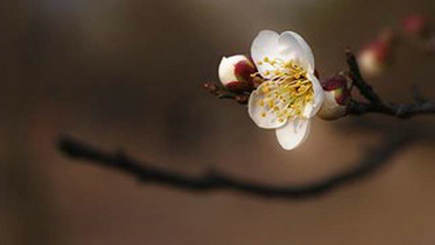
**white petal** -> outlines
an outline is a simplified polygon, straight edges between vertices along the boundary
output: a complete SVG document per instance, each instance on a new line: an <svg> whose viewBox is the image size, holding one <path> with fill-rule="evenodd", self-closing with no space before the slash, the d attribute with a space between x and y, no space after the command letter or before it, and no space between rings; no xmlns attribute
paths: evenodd
<svg viewBox="0 0 435 245"><path fill-rule="evenodd" d="M337 103L335 96L335 92L333 91L326 91L324 92L325 96L325 99L317 115L321 118L325 120L334 120L339 118L345 115L346 111L346 106L341 105Z"/></svg>
<svg viewBox="0 0 435 245"><path fill-rule="evenodd" d="M219 65L218 72L219 77L222 84L225 86L229 83L238 80L235 74L235 66L238 62L249 59L246 56L242 55L235 55L233 56L227 57L223 57Z"/></svg>
<svg viewBox="0 0 435 245"><path fill-rule="evenodd" d="M317 114L317 113L321 107L325 97L323 89L319 81L316 76L312 73L308 73L307 75L309 80L311 81L313 86L314 96L313 103L309 104L305 107L303 115L307 118L310 118Z"/></svg>
<svg viewBox="0 0 435 245"><path fill-rule="evenodd" d="M265 78L272 78L272 74L266 75L266 71L274 69L270 64L263 62L260 66L260 61L263 61L265 57L272 59L278 58L286 61L293 60L297 62L309 72L314 72L314 57L310 47L300 35L294 32L288 31L285 32L280 35L273 31L265 30L260 32L254 40L251 46L251 55L261 75Z"/></svg>
<svg viewBox="0 0 435 245"><path fill-rule="evenodd" d="M310 128L310 120L300 119L295 119L297 120L290 121L284 126L280 128L276 129L276 134L278 141L282 147L286 150L291 150L295 148L304 142L309 134Z"/></svg>
<svg viewBox="0 0 435 245"><path fill-rule="evenodd" d="M286 31L281 34L279 38L279 42L280 50L279 48L280 57L285 60L294 59L298 61L308 72L313 72L315 67L314 60L314 56L311 49L305 40L298 34L294 32L290 31Z"/></svg>
<svg viewBox="0 0 435 245"><path fill-rule="evenodd" d="M266 106L261 106L259 102L265 98L265 93L262 92L262 88L266 83L261 84L256 90L251 93L248 104L248 112L251 118L256 124L259 128L272 129L282 127L286 123L287 119L286 118L280 121L276 115L276 114L271 111L271 109ZM265 116L261 115L266 112Z"/></svg>
<svg viewBox="0 0 435 245"><path fill-rule="evenodd" d="M266 57L273 59L278 57L279 45L279 34L273 31L269 30L262 30L257 36L254 40L251 46L251 56L258 70L263 77L268 78L272 77L265 75L265 71L273 69L271 68L273 67L266 63L259 65L260 62Z"/></svg>

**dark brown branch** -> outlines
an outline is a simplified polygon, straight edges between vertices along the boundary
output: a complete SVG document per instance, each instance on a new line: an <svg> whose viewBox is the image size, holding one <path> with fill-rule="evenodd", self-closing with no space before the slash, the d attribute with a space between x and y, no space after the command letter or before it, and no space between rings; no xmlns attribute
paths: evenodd
<svg viewBox="0 0 435 245"><path fill-rule="evenodd" d="M348 63L351 78L355 86L361 94L366 98L368 102L363 102L352 100L348 108L348 114L355 115L361 115L369 113L377 113L396 117L404 119L419 115L435 113L435 103L427 101L423 96L416 91L414 91L414 102L406 104L400 103L390 103L383 102L379 95L375 91L364 79L361 74L358 64L354 55L350 51L346 51L347 65Z"/></svg>
<svg viewBox="0 0 435 245"><path fill-rule="evenodd" d="M386 104L379 104L351 101L348 110L349 113L355 115L360 115L368 113L375 113L387 115L396 117L404 119L412 117L418 115L431 114L435 113L435 104L432 102L426 102L420 103L418 102L406 104L392 104L394 103Z"/></svg>
<svg viewBox="0 0 435 245"><path fill-rule="evenodd" d="M372 87L367 83L365 81L362 76L356 59L354 55L350 50L346 50L346 58L350 73L351 78L355 87L357 87L361 94L369 101L375 104L382 104L381 100Z"/></svg>
<svg viewBox="0 0 435 245"><path fill-rule="evenodd" d="M58 148L61 152L69 157L85 161L89 164L112 168L136 178L143 183L154 183L192 191L200 191L202 192L216 190L233 190L269 198L275 197L280 198L289 198L291 199L312 197L327 192L371 174L381 167L385 165L396 152L411 142L411 135L400 134L386 136L384 143L373 150L369 151L351 168L336 175L310 184L293 186L273 186L256 183L234 178L215 171L210 171L205 173L201 176L191 176L185 175L171 171L157 168L148 163L144 162L140 163L133 159L122 153L107 153L70 137L61 137L58 143Z"/></svg>
<svg viewBox="0 0 435 245"><path fill-rule="evenodd" d="M213 95L214 95L220 99L229 99L237 101L240 104L246 104L248 100L249 96L249 93L239 93L239 94L229 91L222 86L215 83L209 82L202 84L203 88L207 91Z"/></svg>

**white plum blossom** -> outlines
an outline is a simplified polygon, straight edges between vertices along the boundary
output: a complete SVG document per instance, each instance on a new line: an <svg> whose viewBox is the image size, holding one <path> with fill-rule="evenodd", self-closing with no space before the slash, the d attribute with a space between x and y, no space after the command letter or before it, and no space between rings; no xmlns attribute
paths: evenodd
<svg viewBox="0 0 435 245"><path fill-rule="evenodd" d="M280 34L269 30L262 30L254 40L251 47L251 56L258 70L258 74L265 80L251 93L248 104L248 111L250 116L257 126L266 129L275 129L277 138L280 144L284 149L289 150L293 149L300 145L308 136L310 128L310 119L317 114L324 100L324 93L318 79L315 75L314 56L309 46L303 38L295 32L287 31Z"/></svg>

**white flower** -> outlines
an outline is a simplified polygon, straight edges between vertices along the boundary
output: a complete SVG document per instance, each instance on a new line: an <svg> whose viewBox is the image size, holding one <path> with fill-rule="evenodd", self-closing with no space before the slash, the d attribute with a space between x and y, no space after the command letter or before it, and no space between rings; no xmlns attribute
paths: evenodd
<svg viewBox="0 0 435 245"><path fill-rule="evenodd" d="M302 37L296 33L289 31L284 32L281 34L269 30L265 30L260 32L253 42L251 48L251 54L259 73L265 80L256 90L251 93L249 100L248 108L249 114L252 119L259 127L267 129L276 129L276 135L280 144L284 149L289 150L293 149L301 144L308 137L310 126L310 119L317 113L321 106L324 99L324 93L320 84L314 73L314 58L311 49Z"/></svg>

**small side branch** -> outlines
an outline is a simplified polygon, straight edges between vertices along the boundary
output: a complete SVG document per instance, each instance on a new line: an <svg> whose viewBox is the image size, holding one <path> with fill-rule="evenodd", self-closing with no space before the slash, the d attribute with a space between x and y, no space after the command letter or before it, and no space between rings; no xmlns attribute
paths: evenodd
<svg viewBox="0 0 435 245"><path fill-rule="evenodd" d="M346 59L349 69L350 75L354 85L362 95L369 102L364 102L353 100L350 103L348 107L348 115L361 115L369 113L377 113L392 116L403 119L410 118L414 116L435 113L435 103L429 101L415 90L414 93L414 102L406 104L402 103L398 103L384 102L372 87L372 86L365 81L361 74L358 64L354 55L350 51L346 51Z"/></svg>
<svg viewBox="0 0 435 245"><path fill-rule="evenodd" d="M365 81L362 76L355 56L350 50L346 50L346 59L349 69L352 81L353 81L353 85L355 85L363 96L369 101L375 104L382 104L382 102L380 98L377 94L372 87L372 86L365 82Z"/></svg>
<svg viewBox="0 0 435 245"><path fill-rule="evenodd" d="M211 94L216 96L217 98L222 99L228 99L237 101L240 104L246 104L248 101L249 97L249 93L240 93L238 94L230 91L226 89L222 86L215 83L209 82L202 84L202 87Z"/></svg>
<svg viewBox="0 0 435 245"><path fill-rule="evenodd" d="M58 143L58 148L62 153L71 158L87 161L88 164L111 168L136 178L143 183L154 183L192 191L198 191L202 192L216 190L233 190L247 193L267 198L287 198L292 199L313 197L327 192L368 175L386 164L397 151L410 143L410 139L409 135L391 135L385 138L385 142L372 151L368 151L351 169L342 172L336 175L310 184L295 186L273 186L256 183L234 178L215 171L209 171L200 176L190 176L163 169L156 168L145 162L141 163L120 152L116 153L105 152L70 137L61 137Z"/></svg>
<svg viewBox="0 0 435 245"><path fill-rule="evenodd" d="M370 113L375 113L387 115L392 116L399 118L404 119L410 118L414 116L427 114L431 114L435 113L435 103L431 102L416 103L402 104L396 104L392 103L388 104L376 104L372 103L358 102L353 100L350 104L348 110L348 114L359 115Z"/></svg>

